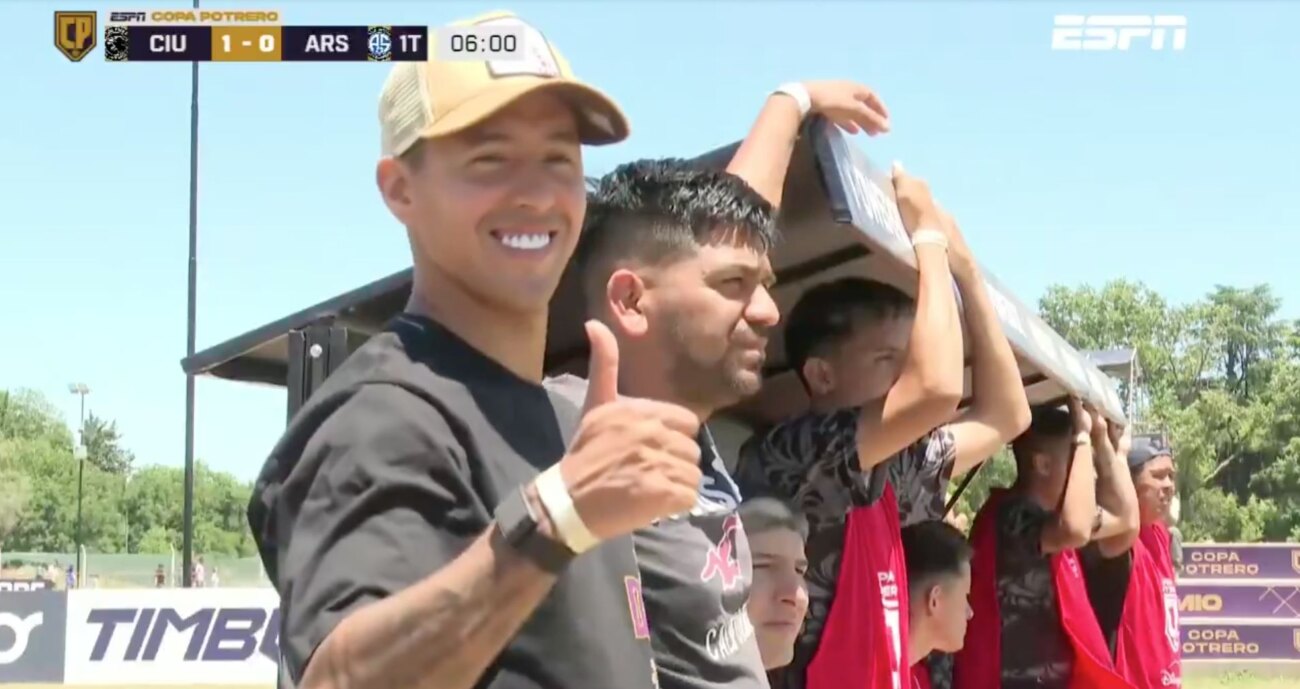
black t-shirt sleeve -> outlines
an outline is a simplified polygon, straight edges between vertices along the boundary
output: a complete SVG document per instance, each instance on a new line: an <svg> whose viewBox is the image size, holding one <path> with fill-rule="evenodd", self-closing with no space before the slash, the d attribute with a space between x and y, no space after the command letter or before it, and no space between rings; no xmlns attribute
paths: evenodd
<svg viewBox="0 0 1300 689"><path fill-rule="evenodd" d="M309 658L340 621L358 608L396 593L435 572L456 557L486 527L489 518L482 502L473 491L462 447L445 418L432 405L400 387L373 384L361 389L318 428L306 445L302 461L320 466L303 499L281 567L283 601L282 652L295 680L299 680Z"/></svg>

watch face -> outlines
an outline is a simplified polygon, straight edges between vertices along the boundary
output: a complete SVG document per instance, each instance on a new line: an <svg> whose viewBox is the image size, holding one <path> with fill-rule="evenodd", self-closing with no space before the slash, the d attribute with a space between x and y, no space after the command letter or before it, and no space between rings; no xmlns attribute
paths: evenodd
<svg viewBox="0 0 1300 689"><path fill-rule="evenodd" d="M538 523L521 488L513 492L498 505L495 514L496 524L503 538L508 545L543 570L555 574L559 573L575 555L566 546L537 532Z"/></svg>
<svg viewBox="0 0 1300 689"><path fill-rule="evenodd" d="M521 489L510 493L498 506L496 513L496 520L507 543L517 546L536 530L537 523L530 511Z"/></svg>

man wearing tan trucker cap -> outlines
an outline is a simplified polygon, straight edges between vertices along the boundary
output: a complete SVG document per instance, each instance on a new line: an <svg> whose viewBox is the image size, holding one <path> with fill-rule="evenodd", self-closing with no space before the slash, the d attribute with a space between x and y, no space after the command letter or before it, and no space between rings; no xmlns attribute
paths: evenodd
<svg viewBox="0 0 1300 689"><path fill-rule="evenodd" d="M656 682L630 531L694 505L700 479L697 417L679 406L616 396L617 358L609 331L593 325L592 389L583 411L541 387L549 301L577 241L587 205L580 144L615 143L629 134L625 117L607 96L575 80L562 56L535 30L500 12L469 23L522 27L524 59L500 63L432 61L394 66L380 97L382 152L376 175L383 201L408 231L414 263L413 291L405 312L350 356L298 413L266 462L249 507L250 525L281 598L281 656L291 681L304 688L650 689Z"/></svg>

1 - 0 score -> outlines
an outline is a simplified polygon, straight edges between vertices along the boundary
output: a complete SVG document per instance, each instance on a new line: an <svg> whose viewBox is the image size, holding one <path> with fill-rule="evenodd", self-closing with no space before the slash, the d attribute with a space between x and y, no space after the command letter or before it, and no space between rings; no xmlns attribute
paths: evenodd
<svg viewBox="0 0 1300 689"><path fill-rule="evenodd" d="M275 40L273 35L269 34L262 34L258 40L258 48L263 52L273 52L275 48ZM230 34L224 34L222 38L224 50L228 52L232 51L232 43Z"/></svg>

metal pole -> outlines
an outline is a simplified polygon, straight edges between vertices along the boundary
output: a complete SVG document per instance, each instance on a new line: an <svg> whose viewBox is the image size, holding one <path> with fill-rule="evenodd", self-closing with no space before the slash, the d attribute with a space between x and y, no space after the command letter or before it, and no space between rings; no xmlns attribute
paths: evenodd
<svg viewBox="0 0 1300 689"><path fill-rule="evenodd" d="M199 78L198 62L192 62L192 75L190 133L190 188L189 211L188 282L187 357L194 356L196 344L197 239L198 133L199 102L198 98ZM195 477L194 454L195 380L192 374L186 373L186 412L183 520L183 546L182 573L184 586L189 588L192 584L194 482ZM193 0L193 8L199 9L199 0Z"/></svg>
<svg viewBox="0 0 1300 689"><path fill-rule="evenodd" d="M85 397L90 389L83 383L77 383L69 386L70 391L79 396L80 411L79 418L78 442L73 454L78 462L77 511L75 533L74 569L77 586L82 584L84 573L83 542L83 508L84 486L84 469L87 453L85 434Z"/></svg>
<svg viewBox="0 0 1300 689"><path fill-rule="evenodd" d="M78 474L77 513L76 540L76 581L78 586L82 584L84 564L82 555L83 537L83 510L84 476L85 457L83 453L79 461Z"/></svg>

